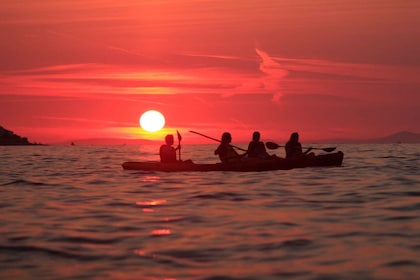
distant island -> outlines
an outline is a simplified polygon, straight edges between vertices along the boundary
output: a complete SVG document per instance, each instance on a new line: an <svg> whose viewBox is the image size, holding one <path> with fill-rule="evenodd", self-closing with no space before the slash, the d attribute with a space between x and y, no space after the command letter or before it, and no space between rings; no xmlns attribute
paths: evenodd
<svg viewBox="0 0 420 280"><path fill-rule="evenodd" d="M340 144L409 144L420 143L420 133L415 133L407 131L402 131L383 137L364 139L338 138L311 140L306 141L308 142L320 144L322 143L327 144L333 143ZM102 138L96 138L94 139L81 139L70 141L65 143L63 142L54 143L51 145L75 145L75 143L78 145L139 145L156 144L156 141L140 139ZM27 137L22 137L7 129L0 126L0 145L45 145L38 143L33 143L29 142Z"/></svg>
<svg viewBox="0 0 420 280"><path fill-rule="evenodd" d="M18 135L17 135L12 131L6 129L1 126L0 127L0 145L41 145L43 144L36 143L32 143L28 141L27 137L22 137Z"/></svg>
<svg viewBox="0 0 420 280"><path fill-rule="evenodd" d="M371 143L420 143L420 134L407 131L401 131L382 138L370 139Z"/></svg>
<svg viewBox="0 0 420 280"><path fill-rule="evenodd" d="M397 143L404 144L402 143L409 144L420 143L420 134L407 131L402 131L386 136L377 138L361 139L351 139L347 138L343 139L324 139L317 142L324 143L331 143L352 144L392 144Z"/></svg>

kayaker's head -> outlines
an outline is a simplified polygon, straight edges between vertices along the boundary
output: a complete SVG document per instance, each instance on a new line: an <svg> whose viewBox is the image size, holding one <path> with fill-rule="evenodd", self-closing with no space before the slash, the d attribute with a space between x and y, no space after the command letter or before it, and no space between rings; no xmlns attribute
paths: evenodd
<svg viewBox="0 0 420 280"><path fill-rule="evenodd" d="M166 135L165 140L166 144L170 146L173 145L174 141L174 139L173 135L169 134L170 135Z"/></svg>
<svg viewBox="0 0 420 280"><path fill-rule="evenodd" d="M299 140L299 134L297 132L293 132L290 137L290 140L288 141L293 142L297 143Z"/></svg>
<svg viewBox="0 0 420 280"><path fill-rule="evenodd" d="M255 141L259 141L260 139L260 132L256 131L253 133L252 140Z"/></svg>
<svg viewBox="0 0 420 280"><path fill-rule="evenodd" d="M222 135L221 142L224 143L230 143L232 139L231 134L228 132L224 132Z"/></svg>

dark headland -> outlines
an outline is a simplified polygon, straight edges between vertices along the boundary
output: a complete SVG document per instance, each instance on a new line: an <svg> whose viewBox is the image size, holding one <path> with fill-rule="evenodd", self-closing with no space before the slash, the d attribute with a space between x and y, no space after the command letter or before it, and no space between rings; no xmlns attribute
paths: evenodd
<svg viewBox="0 0 420 280"><path fill-rule="evenodd" d="M41 145L43 144L36 143L32 143L28 141L27 137L22 137L18 135L17 135L12 131L6 129L1 126L0 127L0 145Z"/></svg>

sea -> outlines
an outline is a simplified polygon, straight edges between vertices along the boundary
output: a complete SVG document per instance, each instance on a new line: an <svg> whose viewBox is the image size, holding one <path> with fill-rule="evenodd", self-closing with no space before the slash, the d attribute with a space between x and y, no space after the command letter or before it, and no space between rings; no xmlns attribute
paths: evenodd
<svg viewBox="0 0 420 280"><path fill-rule="evenodd" d="M153 279L171 280L192 279L215 280L300 279L420 279L420 144L334 144L345 153L343 167L323 167L261 172L186 172L176 173L131 171L123 170L121 164L126 161L158 160L157 146L0 146L0 279ZM213 152L217 145L182 145L181 160L191 159L198 163L210 163L218 161ZM284 150L272 150L280 156L284 156Z"/></svg>

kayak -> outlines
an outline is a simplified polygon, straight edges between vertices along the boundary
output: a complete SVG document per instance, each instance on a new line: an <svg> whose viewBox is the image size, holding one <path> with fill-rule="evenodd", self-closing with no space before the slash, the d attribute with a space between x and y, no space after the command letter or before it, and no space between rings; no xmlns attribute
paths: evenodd
<svg viewBox="0 0 420 280"><path fill-rule="evenodd" d="M195 163L191 161L182 161L171 163L163 163L155 161L141 162L124 162L122 165L123 169L128 170L154 171L171 172L188 172L199 171L203 172L210 171L225 171L248 172L262 171L283 170L288 170L296 168L315 167L341 166L343 161L344 156L343 152L339 151L338 152L294 159L275 158L265 159L245 159L241 161L233 163L209 163L205 164Z"/></svg>

